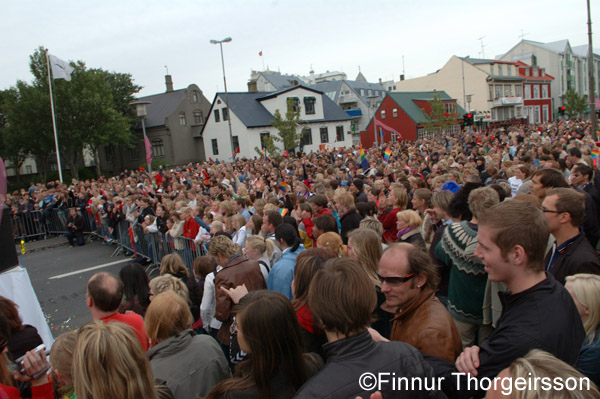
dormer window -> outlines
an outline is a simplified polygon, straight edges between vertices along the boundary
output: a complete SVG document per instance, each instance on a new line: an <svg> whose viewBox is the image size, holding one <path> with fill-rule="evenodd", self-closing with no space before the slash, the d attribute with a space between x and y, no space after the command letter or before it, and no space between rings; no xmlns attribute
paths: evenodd
<svg viewBox="0 0 600 399"><path fill-rule="evenodd" d="M314 97L304 97L304 102L305 112L307 115L311 114L315 114L315 106L316 98Z"/></svg>

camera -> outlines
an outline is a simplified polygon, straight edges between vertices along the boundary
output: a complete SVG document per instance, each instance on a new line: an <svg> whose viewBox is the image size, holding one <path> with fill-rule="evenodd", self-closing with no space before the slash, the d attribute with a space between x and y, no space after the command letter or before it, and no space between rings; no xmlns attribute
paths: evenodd
<svg viewBox="0 0 600 399"><path fill-rule="evenodd" d="M16 369L18 369L21 374L25 374L25 371L23 362L26 355L24 355L15 360ZM36 354L39 354L41 350L45 350L46 348L44 344L40 344L40 345L33 349L32 351L35 351Z"/></svg>

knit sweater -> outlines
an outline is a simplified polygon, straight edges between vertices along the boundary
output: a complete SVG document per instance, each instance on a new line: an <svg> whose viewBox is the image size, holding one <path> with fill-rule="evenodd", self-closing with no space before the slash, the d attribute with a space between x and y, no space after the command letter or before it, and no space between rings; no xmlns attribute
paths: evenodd
<svg viewBox="0 0 600 399"><path fill-rule="evenodd" d="M487 280L487 274L480 259L474 256L473 252L477 244L477 225L463 221L451 225L446 228L440 242L436 248L436 255L450 270L450 276L448 292L448 309L453 318L460 321L478 325L483 324L483 314L482 310Z"/></svg>

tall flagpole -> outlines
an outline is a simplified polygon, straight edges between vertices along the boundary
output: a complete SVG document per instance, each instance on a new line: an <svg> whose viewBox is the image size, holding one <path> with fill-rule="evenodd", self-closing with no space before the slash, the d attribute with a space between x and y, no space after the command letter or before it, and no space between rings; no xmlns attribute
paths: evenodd
<svg viewBox="0 0 600 399"><path fill-rule="evenodd" d="M57 132L56 126L54 106L53 103L53 96L52 87L51 80L52 82L50 63L48 55L48 49L46 49L46 55L48 71L48 75L50 98L51 108L53 127L55 146L59 176L60 183L63 183L62 169L61 166L59 148Z"/></svg>

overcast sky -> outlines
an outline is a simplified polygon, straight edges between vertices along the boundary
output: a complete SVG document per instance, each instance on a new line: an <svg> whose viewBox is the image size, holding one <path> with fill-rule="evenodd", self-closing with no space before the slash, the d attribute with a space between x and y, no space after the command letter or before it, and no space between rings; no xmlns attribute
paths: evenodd
<svg viewBox="0 0 600 399"><path fill-rule="evenodd" d="M460 0L456 1L438 0L419 1L411 0L368 1L362 0L280 0L154 1L128 0L92 2L88 0L58 0L52 1L0 0L0 89L7 89L19 80L32 81L28 58L38 46L44 46L54 55L65 60L81 60L91 67L132 74L135 82L143 87L140 95L156 94L165 91L164 78L166 65L177 90L195 82L211 102L215 92L224 90L219 47L208 43L210 39L234 38L232 42L223 45L229 91L246 91L251 70L269 69L289 74L307 75L312 67L316 73L335 70L344 72L353 80L360 69L369 81L398 79L404 68L407 78L422 76L441 68L452 55L482 57L481 36L483 43L483 57L492 58L506 52L518 42L523 32L526 39L544 42L568 39L572 46L587 44L587 17L586 0ZM594 47L600 49L600 3L592 0L592 20L595 24Z"/></svg>

